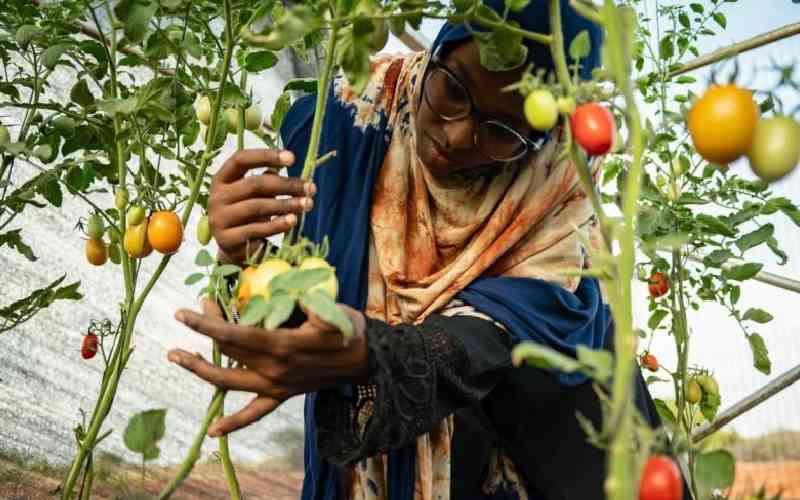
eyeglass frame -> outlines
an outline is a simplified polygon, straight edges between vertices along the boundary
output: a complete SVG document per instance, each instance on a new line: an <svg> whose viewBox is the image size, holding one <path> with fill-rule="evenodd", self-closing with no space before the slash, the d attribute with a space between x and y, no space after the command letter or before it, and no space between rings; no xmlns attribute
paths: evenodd
<svg viewBox="0 0 800 500"><path fill-rule="evenodd" d="M549 133L545 133L542 137L535 141L527 137L505 122L490 118L485 118L483 114L478 111L468 87L464 84L458 76L441 61L439 54L441 46L430 57L425 68L421 92L422 97L433 113L441 119L448 122L457 121L465 118L476 119L477 125L473 134L473 146L480 154L493 161L504 162L514 162L524 157L531 153L540 151L549 137ZM443 71L461 87L466 95L469 106L463 115L456 117L447 117L438 112L431 103L426 90L432 70L438 69ZM496 159L483 152L478 144L478 128L485 123L492 123L507 129L519 138L524 148L519 154L509 159Z"/></svg>

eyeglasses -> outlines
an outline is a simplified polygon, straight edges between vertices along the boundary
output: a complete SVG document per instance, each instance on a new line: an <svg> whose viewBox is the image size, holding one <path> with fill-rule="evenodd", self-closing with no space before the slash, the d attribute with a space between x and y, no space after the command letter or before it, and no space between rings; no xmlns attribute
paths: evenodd
<svg viewBox="0 0 800 500"><path fill-rule="evenodd" d="M483 119L476 110L471 95L466 87L451 70L441 63L436 55L431 58L423 84L423 95L428 106L441 119L447 121L455 121L477 115L478 123L473 138L475 148L483 155L491 160L505 162L514 161L541 149L547 136L540 137L535 141L523 135L507 124L494 119Z"/></svg>

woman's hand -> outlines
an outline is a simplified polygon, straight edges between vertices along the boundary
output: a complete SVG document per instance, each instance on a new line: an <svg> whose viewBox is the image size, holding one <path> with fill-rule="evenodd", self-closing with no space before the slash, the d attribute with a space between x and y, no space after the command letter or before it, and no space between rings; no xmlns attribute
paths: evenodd
<svg viewBox="0 0 800 500"><path fill-rule="evenodd" d="M298 215L313 208L312 197L316 190L312 182L305 182L299 179L280 176L275 172L294 163L294 155L289 151L262 149L241 150L231 156L213 178L208 201L208 214L211 230L220 250L220 260L239 264L244 261L248 243L288 231L297 223ZM244 177L248 170L265 167L275 170L262 175ZM277 196L289 196L280 200ZM250 248L252 253L257 248Z"/></svg>
<svg viewBox="0 0 800 500"><path fill-rule="evenodd" d="M257 396L242 409L235 413L221 418L213 423L208 432L209 437L219 437L251 424L273 411L284 401L292 396L339 384L364 382L367 374L367 351L364 331L366 323L363 314L345 305L339 305L353 321L355 334L349 343L345 344L341 332L311 313L306 322L297 329L278 329L271 331L260 328L227 323L219 306L207 298L203 300L203 314L184 309L178 311L174 317L191 329L216 341L222 353L237 361L240 366L233 368L221 368L205 360L202 356L177 349L169 351L168 360L181 366L220 389L252 392Z"/></svg>

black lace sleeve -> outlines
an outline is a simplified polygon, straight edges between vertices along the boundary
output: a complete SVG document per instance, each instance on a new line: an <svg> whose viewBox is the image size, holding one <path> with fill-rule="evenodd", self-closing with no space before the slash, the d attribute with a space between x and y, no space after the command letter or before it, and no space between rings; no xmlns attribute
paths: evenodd
<svg viewBox="0 0 800 500"><path fill-rule="evenodd" d="M338 388L319 392L316 405L317 445L322 456L333 463L349 464L378 453L402 447L412 442L416 437L429 431L443 418L460 408L477 403L489 393L500 377L500 370L510 365L510 346L505 332L487 320L466 316L449 317L433 315L420 325L390 326L381 321L368 319L366 332L371 385L357 387L354 394L348 396Z"/></svg>

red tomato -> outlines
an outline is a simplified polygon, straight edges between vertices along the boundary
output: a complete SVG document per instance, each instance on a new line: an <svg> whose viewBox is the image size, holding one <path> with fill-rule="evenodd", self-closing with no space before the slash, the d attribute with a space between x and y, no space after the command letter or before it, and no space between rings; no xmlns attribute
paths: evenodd
<svg viewBox="0 0 800 500"><path fill-rule="evenodd" d="M646 368L652 372L657 372L659 368L659 364L657 358L653 355L649 353L645 353L640 360L642 366Z"/></svg>
<svg viewBox="0 0 800 500"><path fill-rule="evenodd" d="M98 337L93 334L86 334L83 339L81 349L81 355L83 359L90 359L94 357L98 351Z"/></svg>
<svg viewBox="0 0 800 500"><path fill-rule="evenodd" d="M649 292L652 298L656 298L660 297L666 294L669 290L669 283L668 278L664 274L660 272L656 272L650 277L648 281L649 285Z"/></svg>
<svg viewBox="0 0 800 500"><path fill-rule="evenodd" d="M639 500L681 500L683 497L683 486L680 471L678 467L673 460L665 456L651 456L646 462L639 486Z"/></svg>
<svg viewBox="0 0 800 500"><path fill-rule="evenodd" d="M614 142L615 125L613 116L607 108L597 103L587 103L577 107L570 119L571 128L576 142L590 155L603 155L610 151Z"/></svg>

